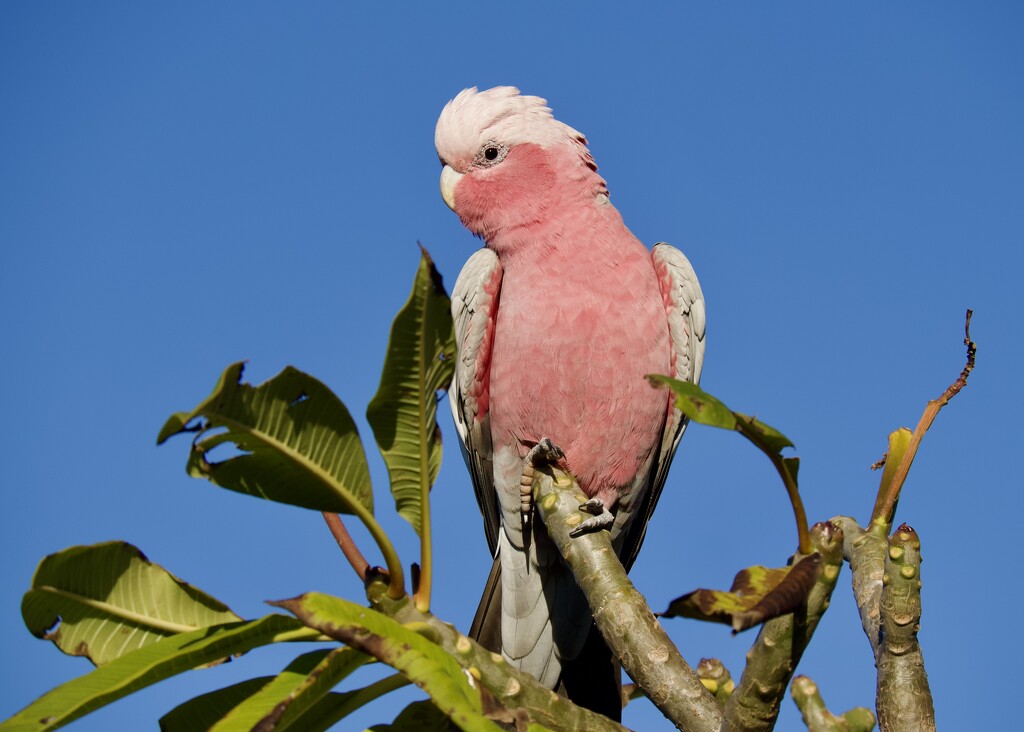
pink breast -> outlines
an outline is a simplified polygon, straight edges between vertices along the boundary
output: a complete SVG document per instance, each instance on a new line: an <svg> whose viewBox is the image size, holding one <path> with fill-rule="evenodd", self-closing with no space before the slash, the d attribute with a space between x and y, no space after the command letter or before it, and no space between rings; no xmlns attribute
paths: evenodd
<svg viewBox="0 0 1024 732"><path fill-rule="evenodd" d="M648 251L623 229L632 241L625 247L612 248L611 259L606 247L590 247L574 254L558 253L506 263L490 367L490 405L492 434L496 445L517 443L522 455L529 444L548 436L566 452L568 465L588 496L629 485L659 442L667 404L666 392L653 389L644 378L647 373L669 373L670 352L665 312Z"/></svg>

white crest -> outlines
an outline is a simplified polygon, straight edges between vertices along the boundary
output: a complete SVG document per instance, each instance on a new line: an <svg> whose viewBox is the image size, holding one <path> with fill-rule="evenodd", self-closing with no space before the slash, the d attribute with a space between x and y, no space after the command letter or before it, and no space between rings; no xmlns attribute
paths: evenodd
<svg viewBox="0 0 1024 732"><path fill-rule="evenodd" d="M539 97L521 95L516 87L502 86L479 92L475 87L464 90L446 104L440 115L435 132L435 145L440 156L446 161L457 165L471 160L484 143L493 141L510 146L529 141L545 147L568 142L586 145L582 134L555 119L545 100Z"/></svg>

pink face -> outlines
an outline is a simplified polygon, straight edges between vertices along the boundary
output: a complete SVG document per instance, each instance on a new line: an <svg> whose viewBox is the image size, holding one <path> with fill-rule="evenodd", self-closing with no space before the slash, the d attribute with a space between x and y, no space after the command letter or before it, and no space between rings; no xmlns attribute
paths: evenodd
<svg viewBox="0 0 1024 732"><path fill-rule="evenodd" d="M506 154L499 146L491 146L490 151L496 151L495 160L487 160L488 145L484 146L477 157L465 167L453 190L453 208L467 228L474 233L487 239L500 231L531 225L541 219L546 208L560 197L552 193L557 184L559 161L554 151L533 143L521 143L509 149Z"/></svg>

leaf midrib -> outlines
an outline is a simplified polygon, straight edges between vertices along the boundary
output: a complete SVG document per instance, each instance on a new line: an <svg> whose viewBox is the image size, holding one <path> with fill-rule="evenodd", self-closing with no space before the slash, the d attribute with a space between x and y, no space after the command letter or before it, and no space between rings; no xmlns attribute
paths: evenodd
<svg viewBox="0 0 1024 732"><path fill-rule="evenodd" d="M220 412L210 410L206 413L209 418L219 420L230 429L244 432L253 436L262 442L266 446L276 450L285 455L299 466L305 469L344 501L354 514L362 518L369 514L361 502L355 499L354 495L331 474L317 463L308 459L287 443L261 430L245 424Z"/></svg>
<svg viewBox="0 0 1024 732"><path fill-rule="evenodd" d="M133 612L107 602L58 588L51 585L41 585L33 589L39 591L48 592L63 598L71 600L84 606L100 610L114 617L129 621L134 624L153 629L162 632L174 634L193 631L205 626L199 626L183 624Z"/></svg>

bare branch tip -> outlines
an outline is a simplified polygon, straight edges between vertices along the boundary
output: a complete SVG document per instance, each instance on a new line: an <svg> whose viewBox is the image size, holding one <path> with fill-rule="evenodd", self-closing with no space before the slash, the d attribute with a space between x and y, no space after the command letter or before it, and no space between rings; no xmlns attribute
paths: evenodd
<svg viewBox="0 0 1024 732"><path fill-rule="evenodd" d="M966 385L967 380L975 365L977 347L975 342L971 339L970 330L970 325L973 313L973 310L967 308L965 319L965 337L963 342L967 349L966 364L958 377L949 387L941 397L942 403L948 402L953 397Z"/></svg>
<svg viewBox="0 0 1024 732"><path fill-rule="evenodd" d="M974 366L977 348L975 342L971 339L970 330L970 325L973 314L973 309L967 309L965 320L965 333L964 344L967 348L967 364L964 370L965 371L964 378L966 381L966 376L972 370Z"/></svg>

